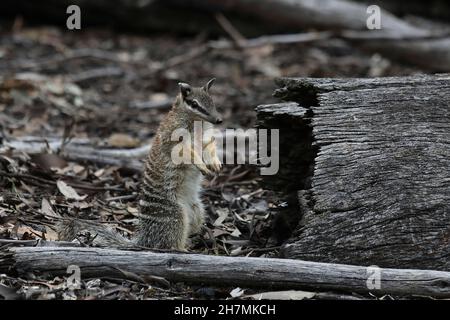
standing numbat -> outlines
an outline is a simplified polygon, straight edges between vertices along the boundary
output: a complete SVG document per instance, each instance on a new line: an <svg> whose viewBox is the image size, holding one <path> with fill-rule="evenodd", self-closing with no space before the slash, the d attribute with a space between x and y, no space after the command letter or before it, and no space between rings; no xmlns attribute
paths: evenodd
<svg viewBox="0 0 450 320"><path fill-rule="evenodd" d="M90 235L94 237L92 243L103 246L129 246L136 245L152 248L185 250L189 236L200 231L204 221L205 209L200 197L202 179L203 175L211 175L220 171L222 165L216 153L216 145L214 137L201 136L202 156L194 149L194 122L202 120L204 129L212 129L214 124L220 124L222 119L215 106L209 90L215 79L211 79L204 87L193 87L185 83L179 83L180 91L172 108L160 125L155 136L151 149L145 163L140 193L139 208L139 224L135 238L130 240L102 224L90 221L77 219L64 220L58 224L57 228L60 240L71 241L83 235ZM181 141L173 141L172 136L173 132L180 129L187 130L193 138L182 151L188 153L191 160L189 163L179 163L171 158L174 147Z"/></svg>

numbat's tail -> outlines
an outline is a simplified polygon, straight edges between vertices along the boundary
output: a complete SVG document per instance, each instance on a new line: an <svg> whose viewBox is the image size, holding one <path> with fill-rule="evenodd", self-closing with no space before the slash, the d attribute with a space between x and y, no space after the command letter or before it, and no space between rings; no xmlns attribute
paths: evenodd
<svg viewBox="0 0 450 320"><path fill-rule="evenodd" d="M62 241L69 241L78 240L82 243L95 246L114 247L128 247L133 246L133 242L130 240L124 237L110 227L103 224L87 220L71 219L66 219L59 222L56 227L59 238Z"/></svg>

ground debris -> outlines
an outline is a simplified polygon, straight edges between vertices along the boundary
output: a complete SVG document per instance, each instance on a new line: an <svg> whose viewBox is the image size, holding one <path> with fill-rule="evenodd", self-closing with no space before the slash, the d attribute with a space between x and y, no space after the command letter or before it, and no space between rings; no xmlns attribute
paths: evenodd
<svg viewBox="0 0 450 320"><path fill-rule="evenodd" d="M103 30L84 31L83 37L48 27L34 27L12 32L3 32L0 45L0 141L27 136L60 138L63 142L58 150L47 150L35 155L6 150L0 154L0 238L27 240L42 239L55 240L55 223L62 217L90 219L114 225L124 236L131 237L136 227L137 203L140 175L126 170L119 165L102 165L64 159L60 152L71 139L84 139L97 144L120 148L131 148L149 143L177 91L177 81L184 81L199 84L214 76L218 79L213 93L219 110L224 116L224 128L250 128L255 122L254 106L272 101L273 76L366 76L374 72L378 75L405 75L418 71L393 63L387 69L374 64L374 59L337 40L314 44L269 45L247 50L231 47L226 49L200 50L201 41L164 35L140 36L113 33ZM261 187L256 167L241 165L227 166L215 177L204 184L204 199L207 211L206 223L202 232L191 239L191 250L207 254L276 257L280 244L272 239L272 223L278 207L283 207L283 199ZM169 283L164 279L142 279L135 275L126 275L126 279L83 279L78 289L69 288L68 276L51 279L37 273L26 280L9 275L0 275L0 297L11 299L103 299L254 298L258 292L244 288L216 288ZM296 297L308 298L314 294L295 293ZM196 54L186 57L186 52Z"/></svg>

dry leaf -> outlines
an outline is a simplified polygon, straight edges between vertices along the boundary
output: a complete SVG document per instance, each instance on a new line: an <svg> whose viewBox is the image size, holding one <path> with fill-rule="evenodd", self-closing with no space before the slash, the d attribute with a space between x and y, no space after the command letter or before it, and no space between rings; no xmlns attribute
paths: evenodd
<svg viewBox="0 0 450 320"><path fill-rule="evenodd" d="M45 170L49 170L52 168L60 168L58 169L64 168L67 166L67 162L62 158L59 155L47 153L41 153L39 154L31 155L31 160L40 167Z"/></svg>
<svg viewBox="0 0 450 320"><path fill-rule="evenodd" d="M96 177L100 177L105 173L105 169L103 168L99 169L94 172L94 174Z"/></svg>
<svg viewBox="0 0 450 320"><path fill-rule="evenodd" d="M94 204L83 201L80 202L76 201L78 202L74 202L69 205L70 209L71 208L85 209L88 208L93 207L93 205Z"/></svg>
<svg viewBox="0 0 450 320"><path fill-rule="evenodd" d="M27 226L21 226L23 225L16 227L16 232L18 239L23 240L30 240L35 239L36 235L38 235L42 234L41 232L36 230L31 227Z"/></svg>
<svg viewBox="0 0 450 320"><path fill-rule="evenodd" d="M47 226L45 226L46 232L45 236L46 240L51 241L56 241L58 240L58 236L56 232L54 230Z"/></svg>
<svg viewBox="0 0 450 320"><path fill-rule="evenodd" d="M242 234L239 230L239 229L236 228L230 235L234 237L238 237Z"/></svg>
<svg viewBox="0 0 450 320"><path fill-rule="evenodd" d="M73 172L78 175L80 173L85 170L85 167L76 164L76 165L73 166Z"/></svg>
<svg viewBox="0 0 450 320"><path fill-rule="evenodd" d="M242 247L240 246L237 248L233 249L230 253L232 256L237 255L239 255L242 250Z"/></svg>
<svg viewBox="0 0 450 320"><path fill-rule="evenodd" d="M41 213L52 217L61 217L61 215L54 211L51 205L47 199L43 198L41 204Z"/></svg>
<svg viewBox="0 0 450 320"><path fill-rule="evenodd" d="M244 292L244 290L238 287L234 289L230 292L230 296L234 298L242 296Z"/></svg>
<svg viewBox="0 0 450 320"><path fill-rule="evenodd" d="M220 226L224 222L228 215L228 209L217 208L219 209L215 210L218 212L219 217L214 221L213 225L216 226Z"/></svg>
<svg viewBox="0 0 450 320"><path fill-rule="evenodd" d="M171 98L165 93L155 93L150 95L150 100L153 102L162 102L166 101Z"/></svg>
<svg viewBox="0 0 450 320"><path fill-rule="evenodd" d="M67 185L64 181L60 180L58 180L57 183L58 190L68 199L79 200L83 200L88 196L86 195L80 196L71 186Z"/></svg>
<svg viewBox="0 0 450 320"><path fill-rule="evenodd" d="M225 234L229 234L230 233L226 231L221 229L216 228L212 231L214 232L212 233L214 238L216 238L220 236Z"/></svg>
<svg viewBox="0 0 450 320"><path fill-rule="evenodd" d="M258 293L259 294L246 295L243 297L247 298L251 298L257 300L298 300L309 299L313 298L316 294L314 292L300 291L293 290L290 290L286 291L278 291Z"/></svg>
<svg viewBox="0 0 450 320"><path fill-rule="evenodd" d="M139 141L136 139L126 134L118 133L111 135L108 140L108 145L115 147L122 148L131 148L139 146Z"/></svg>
<svg viewBox="0 0 450 320"><path fill-rule="evenodd" d="M135 207L127 206L126 211L127 209L127 212L133 215L137 214L139 213L139 209Z"/></svg>

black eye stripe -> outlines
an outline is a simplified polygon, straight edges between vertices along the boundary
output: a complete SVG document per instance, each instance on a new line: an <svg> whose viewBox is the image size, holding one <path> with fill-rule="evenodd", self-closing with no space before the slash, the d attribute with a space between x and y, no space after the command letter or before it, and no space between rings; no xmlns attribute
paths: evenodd
<svg viewBox="0 0 450 320"><path fill-rule="evenodd" d="M186 101L188 105L194 109L195 109L206 115L209 115L209 112L201 106L200 105L197 101L191 100L187 101Z"/></svg>

